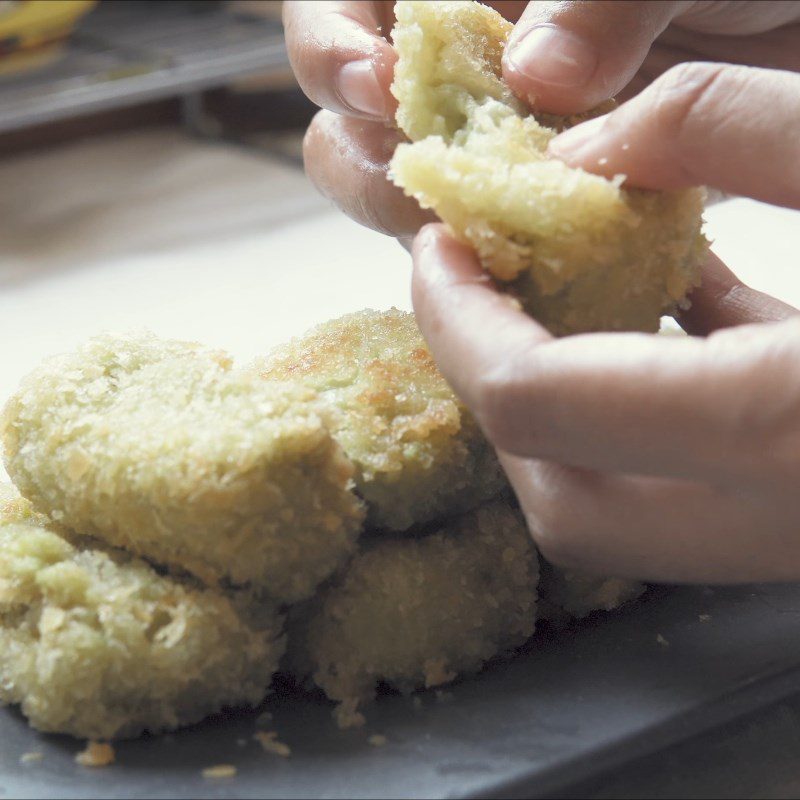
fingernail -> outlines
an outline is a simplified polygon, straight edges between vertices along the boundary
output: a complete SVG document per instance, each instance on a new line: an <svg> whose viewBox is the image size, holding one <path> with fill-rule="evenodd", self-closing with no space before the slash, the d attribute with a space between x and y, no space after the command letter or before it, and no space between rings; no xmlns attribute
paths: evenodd
<svg viewBox="0 0 800 800"><path fill-rule="evenodd" d="M605 117L599 117L582 123L559 134L549 143L548 152L556 157L566 160L582 156L590 150L602 148L602 131L605 121Z"/></svg>
<svg viewBox="0 0 800 800"><path fill-rule="evenodd" d="M577 87L586 84L593 75L597 65L597 56L592 45L574 33L548 23L535 26L510 48L507 58L512 67L527 77L542 83L563 86Z"/></svg>
<svg viewBox="0 0 800 800"><path fill-rule="evenodd" d="M386 103L372 61L368 59L364 59L346 63L341 68L338 75L338 89L341 99L354 110L381 119L386 116Z"/></svg>

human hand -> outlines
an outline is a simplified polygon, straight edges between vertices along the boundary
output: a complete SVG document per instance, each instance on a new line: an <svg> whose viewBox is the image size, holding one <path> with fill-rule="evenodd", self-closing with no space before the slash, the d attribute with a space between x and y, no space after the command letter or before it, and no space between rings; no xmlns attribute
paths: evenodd
<svg viewBox="0 0 800 800"><path fill-rule="evenodd" d="M695 60L726 61L784 70L800 70L800 3L741 2L734 6L723 2L511 2L488 3L516 24L504 61L504 76L514 91L540 109L560 113L586 109L613 95L636 92L679 62ZM402 134L390 127L396 105L389 89L396 57L388 39L394 21L393 2L295 2L286 2L284 16L288 50L298 81L310 98L325 109L317 114L306 135L304 151L307 172L322 192L359 223L405 240L434 217L387 180L388 163ZM668 82L677 93L692 94L689 85L683 90ZM544 52L536 53L535 40L544 41Z"/></svg>
<svg viewBox="0 0 800 800"><path fill-rule="evenodd" d="M451 238L442 225L428 225L415 238L413 294L417 320L441 371L470 409L498 451L541 552L550 561L573 570L664 582L739 582L800 579L800 507L796 500L800 477L800 317L797 310L742 285L713 257L684 324L708 338L619 333L589 334L555 339L494 288L470 249Z"/></svg>

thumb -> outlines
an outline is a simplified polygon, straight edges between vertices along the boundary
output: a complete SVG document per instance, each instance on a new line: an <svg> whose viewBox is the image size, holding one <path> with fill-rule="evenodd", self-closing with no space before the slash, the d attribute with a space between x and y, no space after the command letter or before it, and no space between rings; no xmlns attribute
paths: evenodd
<svg viewBox="0 0 800 800"><path fill-rule="evenodd" d="M628 84L643 62L653 42L672 20L690 5L684 2L654 2L637 0L630 2L597 2L590 0L569 0L565 2L530 2L511 34L503 59L503 76L510 88L533 107L556 114L568 114L586 110L615 95Z"/></svg>

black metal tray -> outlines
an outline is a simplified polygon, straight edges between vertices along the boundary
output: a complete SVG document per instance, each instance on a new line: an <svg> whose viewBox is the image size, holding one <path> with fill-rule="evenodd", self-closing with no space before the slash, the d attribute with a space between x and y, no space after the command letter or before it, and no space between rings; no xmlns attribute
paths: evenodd
<svg viewBox="0 0 800 800"><path fill-rule="evenodd" d="M691 587L652 590L642 601L609 615L600 615L558 635L537 636L525 653L510 662L493 664L480 675L438 692L423 693L417 697L385 696L369 709L364 729L337 731L326 703L310 697L273 697L265 707L273 715L268 727L293 749L289 759L267 754L252 737L257 728L256 713L215 720L177 734L118 744L115 765L93 770L78 766L73 759L81 744L68 738L37 735L13 709L0 712L0 794L12 797L210 797L344 797L539 796L561 790L575 782L797 692L800 687L800 585L714 589ZM234 778L212 780L201 777L203 768L228 763L238 767ZM20 764L24 752L42 752L42 760ZM369 744L373 733L387 736L385 746Z"/></svg>

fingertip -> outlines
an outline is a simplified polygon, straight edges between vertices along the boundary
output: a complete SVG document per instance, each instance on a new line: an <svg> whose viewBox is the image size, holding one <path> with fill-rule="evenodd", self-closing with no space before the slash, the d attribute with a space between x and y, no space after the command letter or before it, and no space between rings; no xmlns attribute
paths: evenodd
<svg viewBox="0 0 800 800"><path fill-rule="evenodd" d="M314 103L337 113L374 121L392 122L396 108L396 102L390 91L397 54L381 33L372 3L351 2L298 2L287 4L284 9L285 38L290 62L298 82L305 93Z"/></svg>
<svg viewBox="0 0 800 800"><path fill-rule="evenodd" d="M617 174L617 158L612 158L615 154L610 137L603 134L610 115L605 115L582 123L562 132L549 142L547 150L548 155L557 158L572 167L580 167L592 172L610 177Z"/></svg>
<svg viewBox="0 0 800 800"><path fill-rule="evenodd" d="M367 57L347 61L339 67L335 80L336 93L341 102L351 114L374 120L389 122L394 119L397 103L390 90L393 77L394 65L397 59L395 52L388 43L376 44L375 52Z"/></svg>
<svg viewBox="0 0 800 800"><path fill-rule="evenodd" d="M431 223L424 226L415 239L413 253L414 258L415 276L430 289L466 283L490 283L491 279L481 266L476 254L472 248L456 239L443 223Z"/></svg>
<svg viewBox="0 0 800 800"><path fill-rule="evenodd" d="M623 3L583 2L576 0L560 0L556 2L529 3L511 35L503 60L503 76L510 88L531 106L546 112L564 115L589 110L618 93L631 79L641 65L653 42L681 9L680 2L631 1Z"/></svg>
<svg viewBox="0 0 800 800"><path fill-rule="evenodd" d="M593 81L598 65L598 53L593 44L577 34L550 23L535 25L515 36L507 48L502 60L503 77L510 88L531 106L552 113L572 113L585 110L604 99L593 87Z"/></svg>
<svg viewBox="0 0 800 800"><path fill-rule="evenodd" d="M438 238L445 230L445 226L439 222L433 222L422 226L414 238L412 246L412 254L414 258L416 266L423 261L426 252L430 247L434 246Z"/></svg>

